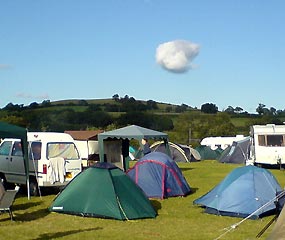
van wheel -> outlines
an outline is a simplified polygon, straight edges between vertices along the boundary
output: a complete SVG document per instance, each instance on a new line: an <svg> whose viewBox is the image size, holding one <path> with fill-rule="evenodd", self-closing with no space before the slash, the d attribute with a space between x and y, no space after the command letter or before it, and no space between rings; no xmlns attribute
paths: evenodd
<svg viewBox="0 0 285 240"><path fill-rule="evenodd" d="M30 193L31 196L39 196L38 186L36 182L32 181L31 181L29 185Z"/></svg>

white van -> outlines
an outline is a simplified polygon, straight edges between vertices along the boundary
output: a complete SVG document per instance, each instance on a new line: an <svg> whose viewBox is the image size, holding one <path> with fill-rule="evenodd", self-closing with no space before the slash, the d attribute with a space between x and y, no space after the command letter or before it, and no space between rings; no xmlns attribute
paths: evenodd
<svg viewBox="0 0 285 240"><path fill-rule="evenodd" d="M255 165L278 165L285 164L285 125L266 124L268 125L255 125L251 126L250 131L250 135L252 140L251 149L251 157Z"/></svg>
<svg viewBox="0 0 285 240"><path fill-rule="evenodd" d="M36 195L38 192L38 187L64 186L79 173L80 173L82 169L80 156L73 139L70 135L65 133L43 132L28 132L27 134L28 140L29 150L30 188L31 195ZM25 173L23 155L21 147L21 141L18 139L13 139L5 138L0 145L0 177L3 182L19 184L26 184L26 180Z"/></svg>

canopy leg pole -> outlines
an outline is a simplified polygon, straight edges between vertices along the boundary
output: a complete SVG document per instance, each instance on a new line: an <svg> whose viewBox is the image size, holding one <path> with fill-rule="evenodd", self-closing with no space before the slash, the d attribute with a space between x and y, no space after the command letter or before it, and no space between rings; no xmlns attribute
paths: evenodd
<svg viewBox="0 0 285 240"><path fill-rule="evenodd" d="M27 180L27 192L28 198L30 201L30 190L29 177Z"/></svg>
<svg viewBox="0 0 285 240"><path fill-rule="evenodd" d="M263 233L267 230L272 223L277 219L278 215L277 213L273 218L273 219L270 220L266 225L256 236L256 238L257 238L261 237Z"/></svg>

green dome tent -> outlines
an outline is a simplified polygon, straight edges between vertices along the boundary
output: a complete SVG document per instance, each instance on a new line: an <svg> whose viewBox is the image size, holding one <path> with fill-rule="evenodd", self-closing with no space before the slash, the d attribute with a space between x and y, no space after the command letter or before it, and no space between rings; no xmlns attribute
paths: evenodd
<svg viewBox="0 0 285 240"><path fill-rule="evenodd" d="M211 147L205 145L201 145L197 147L196 146L195 150L198 151L201 157L201 160L214 160L218 159L221 154L221 151L219 149L213 150L212 151Z"/></svg>
<svg viewBox="0 0 285 240"><path fill-rule="evenodd" d="M111 218L115 219L124 220L146 218L154 218L157 214L150 201L139 187L121 170L112 164L104 162L105 163L98 163L82 172L73 179L55 199L49 209L51 211L62 213L84 216L91 217Z"/></svg>

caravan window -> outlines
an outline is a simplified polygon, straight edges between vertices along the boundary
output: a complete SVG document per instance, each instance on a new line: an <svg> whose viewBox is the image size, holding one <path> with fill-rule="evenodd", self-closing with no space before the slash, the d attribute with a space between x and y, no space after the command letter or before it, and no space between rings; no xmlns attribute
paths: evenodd
<svg viewBox="0 0 285 240"><path fill-rule="evenodd" d="M62 157L67 160L77 160L80 158L76 147L74 143L64 143L60 142L62 143L48 143L47 148L47 158Z"/></svg>
<svg viewBox="0 0 285 240"><path fill-rule="evenodd" d="M258 139L259 146L284 146L284 136L282 135L260 135L259 134Z"/></svg>

